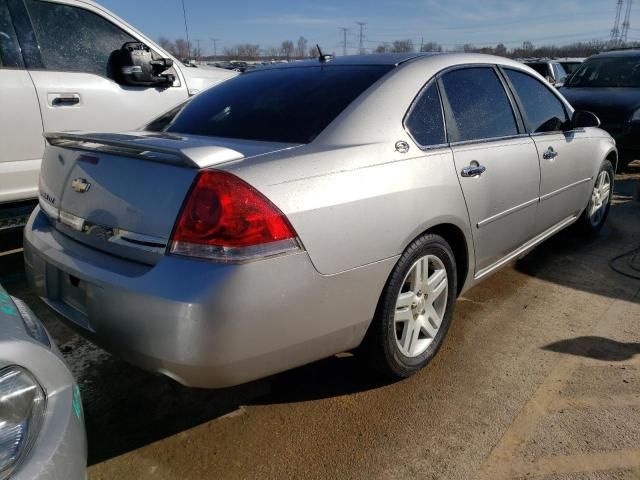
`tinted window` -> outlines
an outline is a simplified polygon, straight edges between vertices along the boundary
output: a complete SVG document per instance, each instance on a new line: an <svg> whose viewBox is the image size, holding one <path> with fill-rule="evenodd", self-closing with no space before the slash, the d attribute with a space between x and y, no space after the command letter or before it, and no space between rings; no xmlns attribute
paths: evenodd
<svg viewBox="0 0 640 480"><path fill-rule="evenodd" d="M405 124L407 128L415 140L422 146L427 146L440 145L446 143L445 131L442 111L440 99L436 83L432 82L428 87L423 90L414 104Z"/></svg>
<svg viewBox="0 0 640 480"><path fill-rule="evenodd" d="M573 87L640 87L640 55L630 55L628 56L594 58L584 62L571 77L568 86Z"/></svg>
<svg viewBox="0 0 640 480"><path fill-rule="evenodd" d="M454 121L452 125L448 125L451 141L462 141L501 137L515 135L518 131L514 115L508 97L501 83L494 70L490 68L470 68L449 72L443 76L442 81Z"/></svg>
<svg viewBox="0 0 640 480"><path fill-rule="evenodd" d="M135 39L105 19L96 14L80 8L35 0L26 0L45 68L50 70L86 72L104 76L108 76L108 61L112 52L121 48L123 44Z"/></svg>
<svg viewBox="0 0 640 480"><path fill-rule="evenodd" d="M392 66L312 66L305 67L256 70L242 75L204 92L193 98L177 115L166 131L209 136L295 143L309 143L355 99L377 80L390 70Z"/></svg>
<svg viewBox="0 0 640 480"><path fill-rule="evenodd" d="M4 0L0 0L0 67L22 67L23 64L17 39L11 20L6 2Z"/></svg>
<svg viewBox="0 0 640 480"><path fill-rule="evenodd" d="M561 130L564 123L568 122L568 117L562 102L552 93L548 87L536 79L525 73L513 70L506 69L505 72L517 94L525 111L525 115L528 121L529 127L532 133L548 132Z"/></svg>

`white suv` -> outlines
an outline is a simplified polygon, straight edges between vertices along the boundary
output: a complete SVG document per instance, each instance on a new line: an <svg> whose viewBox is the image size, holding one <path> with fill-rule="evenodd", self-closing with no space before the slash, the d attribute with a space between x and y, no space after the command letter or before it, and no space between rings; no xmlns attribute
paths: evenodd
<svg viewBox="0 0 640 480"><path fill-rule="evenodd" d="M13 225L2 222L2 213L17 202L37 197L37 179L45 144L42 131L66 131L70 130L115 131L135 129L182 102L199 91L235 76L236 72L213 68L204 69L185 66L144 35L104 8L89 0L0 0L0 231Z"/></svg>

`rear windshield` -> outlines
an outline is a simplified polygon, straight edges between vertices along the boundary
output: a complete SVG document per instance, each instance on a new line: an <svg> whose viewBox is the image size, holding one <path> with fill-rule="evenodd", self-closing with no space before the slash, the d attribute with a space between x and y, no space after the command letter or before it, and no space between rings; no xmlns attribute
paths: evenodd
<svg viewBox="0 0 640 480"><path fill-rule="evenodd" d="M323 130L355 99L393 67L377 66L315 66L259 70L242 75L202 93L194 98L183 107L163 130L168 132L230 138L291 143L309 143Z"/></svg>
<svg viewBox="0 0 640 480"><path fill-rule="evenodd" d="M526 65L533 69L545 78L549 76L549 71L548 64L546 63L527 63Z"/></svg>
<svg viewBox="0 0 640 480"><path fill-rule="evenodd" d="M609 57L595 58L588 60L581 65L572 76L568 84L569 87L640 87L640 56L626 56L622 57Z"/></svg>

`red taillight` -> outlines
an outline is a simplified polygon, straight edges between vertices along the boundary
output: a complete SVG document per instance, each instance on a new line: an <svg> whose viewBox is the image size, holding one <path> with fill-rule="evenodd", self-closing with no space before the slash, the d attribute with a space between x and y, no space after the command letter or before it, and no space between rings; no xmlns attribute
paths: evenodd
<svg viewBox="0 0 640 480"><path fill-rule="evenodd" d="M299 248L295 232L282 212L263 195L238 177L223 171L208 170L200 173L195 181L178 218L171 241L171 253L227 260L252 258Z"/></svg>

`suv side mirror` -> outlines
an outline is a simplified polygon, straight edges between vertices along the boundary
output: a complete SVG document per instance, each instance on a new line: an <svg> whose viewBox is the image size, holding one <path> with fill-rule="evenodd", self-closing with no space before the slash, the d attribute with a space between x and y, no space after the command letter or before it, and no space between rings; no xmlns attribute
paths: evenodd
<svg viewBox="0 0 640 480"><path fill-rule="evenodd" d="M172 86L175 80L175 75L161 73L173 66L173 60L168 58L154 60L152 56L151 49L143 43L139 42L128 42L123 45L121 49L113 52L109 61L112 72L116 81L123 85L137 86L160 87L166 88Z"/></svg>
<svg viewBox="0 0 640 480"><path fill-rule="evenodd" d="M595 127L599 127L601 124L600 120L594 113L587 111L576 110L573 114L571 122L572 129L580 128Z"/></svg>

